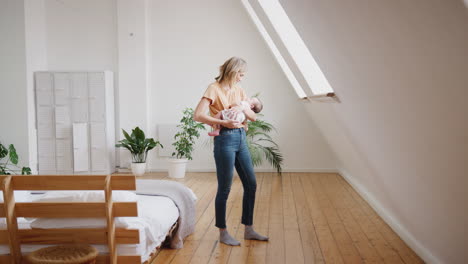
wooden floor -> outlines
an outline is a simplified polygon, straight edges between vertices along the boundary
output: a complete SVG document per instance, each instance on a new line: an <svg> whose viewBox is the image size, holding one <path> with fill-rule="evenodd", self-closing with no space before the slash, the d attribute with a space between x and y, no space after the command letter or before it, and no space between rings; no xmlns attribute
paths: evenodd
<svg viewBox="0 0 468 264"><path fill-rule="evenodd" d="M184 248L179 250L163 249L151 264L172 263L193 263L197 264L208 263L335 263L424 263L375 212L340 175L332 173L285 173L281 176L274 173L257 173L257 195L254 218L254 227L260 234L267 234L270 238L270 242L250 241L243 240L244 226L240 224L242 209L242 185L236 175L227 206L227 221L228 231L242 243L240 247L227 246L218 242L218 229L214 227L214 200L217 186L215 173L195 173L187 175L185 179L179 180L191 188L198 197L197 206L196 231L185 240ZM143 178L169 179L161 174L151 174Z"/></svg>

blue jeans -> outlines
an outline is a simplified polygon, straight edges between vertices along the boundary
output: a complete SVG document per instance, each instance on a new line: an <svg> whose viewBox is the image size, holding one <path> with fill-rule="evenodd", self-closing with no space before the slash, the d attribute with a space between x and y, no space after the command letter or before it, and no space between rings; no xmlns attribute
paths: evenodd
<svg viewBox="0 0 468 264"><path fill-rule="evenodd" d="M216 164L216 169L218 184L218 188L215 201L215 209L216 221L215 226L219 228L226 228L226 206L232 183L234 166L235 167L242 183L244 189L242 213L242 224L247 225L252 225L256 190L256 179L250 154L246 141L246 134L243 128L232 129L222 128L219 135L214 138L214 156Z"/></svg>

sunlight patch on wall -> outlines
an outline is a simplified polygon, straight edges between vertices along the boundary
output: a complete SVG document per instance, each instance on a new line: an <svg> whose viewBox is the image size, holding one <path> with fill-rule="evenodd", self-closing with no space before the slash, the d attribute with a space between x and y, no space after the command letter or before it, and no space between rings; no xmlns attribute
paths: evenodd
<svg viewBox="0 0 468 264"><path fill-rule="evenodd" d="M325 94L333 91L328 81L297 31L284 10L278 0L258 0L258 2L264 11L287 50L295 62L308 85L314 94Z"/></svg>
<svg viewBox="0 0 468 264"><path fill-rule="evenodd" d="M277 47L260 20L256 14L254 10L248 1L249 0L241 0L257 28L269 47L280 66L293 87L297 94L301 98L306 98L307 96L299 83L291 70L284 59Z"/></svg>

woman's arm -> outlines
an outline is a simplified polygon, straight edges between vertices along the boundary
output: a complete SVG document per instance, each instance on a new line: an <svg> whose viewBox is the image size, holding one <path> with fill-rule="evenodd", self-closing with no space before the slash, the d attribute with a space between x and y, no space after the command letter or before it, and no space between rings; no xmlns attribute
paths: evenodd
<svg viewBox="0 0 468 264"><path fill-rule="evenodd" d="M210 102L208 98L203 97L198 104L194 112L194 120L198 122L204 123L210 125L220 125L229 128L237 128L241 127L241 125L238 121L230 120L223 120L214 118L205 113L207 113Z"/></svg>

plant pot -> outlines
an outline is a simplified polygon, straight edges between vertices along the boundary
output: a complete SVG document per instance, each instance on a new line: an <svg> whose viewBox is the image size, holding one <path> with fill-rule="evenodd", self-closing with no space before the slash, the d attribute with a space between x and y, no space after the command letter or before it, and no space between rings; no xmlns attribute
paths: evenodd
<svg viewBox="0 0 468 264"><path fill-rule="evenodd" d="M172 178L184 178L186 169L186 164L187 166L188 160L186 159L169 159L169 177Z"/></svg>
<svg viewBox="0 0 468 264"><path fill-rule="evenodd" d="M136 176L140 176L144 175L144 174L146 170L146 163L132 163L131 165L132 173Z"/></svg>

